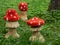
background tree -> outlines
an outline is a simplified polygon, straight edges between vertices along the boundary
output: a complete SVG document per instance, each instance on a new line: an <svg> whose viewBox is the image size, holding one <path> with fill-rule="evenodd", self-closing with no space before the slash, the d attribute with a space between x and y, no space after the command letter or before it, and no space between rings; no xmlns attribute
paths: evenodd
<svg viewBox="0 0 60 45"><path fill-rule="evenodd" d="M55 10L55 9L59 10L60 8L60 0L51 0L48 10L50 11L51 10Z"/></svg>

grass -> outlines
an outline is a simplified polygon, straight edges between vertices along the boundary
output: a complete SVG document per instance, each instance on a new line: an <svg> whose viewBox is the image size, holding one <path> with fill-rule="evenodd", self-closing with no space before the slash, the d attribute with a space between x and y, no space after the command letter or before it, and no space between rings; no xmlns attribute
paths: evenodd
<svg viewBox="0 0 60 45"><path fill-rule="evenodd" d="M5 28L5 24L6 20L5 22L3 18L5 14L5 13L8 8L15 8L20 15L20 12L18 8L18 3L19 5L20 0L4 0L0 0L0 45L60 45L60 11L55 11L53 14L53 16L51 12L47 12L48 7L50 0L28 0L30 1L25 0L21 0L21 1L26 1L28 4L29 8L27 12L28 18L32 18L33 16L37 16L45 20L46 23L45 24L43 27L41 32L44 37L45 37L46 41L45 43L41 43L37 41L38 42L31 42L30 43L29 38L31 35L31 31L29 31L30 27L27 25L26 24L26 23L21 20L19 20L20 25L17 29L18 33L20 34L20 38L17 39L10 37L7 39L4 38L5 33L9 30Z"/></svg>

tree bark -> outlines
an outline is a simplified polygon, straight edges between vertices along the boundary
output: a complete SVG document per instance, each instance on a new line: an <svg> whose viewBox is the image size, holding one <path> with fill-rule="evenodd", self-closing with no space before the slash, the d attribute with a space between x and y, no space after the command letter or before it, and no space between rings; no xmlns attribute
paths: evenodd
<svg viewBox="0 0 60 45"><path fill-rule="evenodd" d="M49 5L48 11L54 10L58 9L56 10L60 10L60 0L51 0L50 4Z"/></svg>

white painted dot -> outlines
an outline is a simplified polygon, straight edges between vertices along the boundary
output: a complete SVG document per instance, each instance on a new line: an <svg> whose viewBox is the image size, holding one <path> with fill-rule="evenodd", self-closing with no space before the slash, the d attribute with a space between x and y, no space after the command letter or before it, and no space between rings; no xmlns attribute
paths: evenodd
<svg viewBox="0 0 60 45"><path fill-rule="evenodd" d="M21 8L22 9L23 9L22 5Z"/></svg>
<svg viewBox="0 0 60 45"><path fill-rule="evenodd" d="M16 15L18 14L16 13L15 13Z"/></svg>
<svg viewBox="0 0 60 45"><path fill-rule="evenodd" d="M36 19L38 19L37 17Z"/></svg>
<svg viewBox="0 0 60 45"><path fill-rule="evenodd" d="M16 16L13 17L16 18Z"/></svg>
<svg viewBox="0 0 60 45"><path fill-rule="evenodd" d="M45 23L43 20L43 25Z"/></svg>
<svg viewBox="0 0 60 45"><path fill-rule="evenodd" d="M8 11L11 12L11 10Z"/></svg>
<svg viewBox="0 0 60 45"><path fill-rule="evenodd" d="M35 22L37 21L32 21Z"/></svg>
<svg viewBox="0 0 60 45"><path fill-rule="evenodd" d="M24 5L24 3L21 4Z"/></svg>
<svg viewBox="0 0 60 45"><path fill-rule="evenodd" d="M26 7L25 4L24 7Z"/></svg>
<svg viewBox="0 0 60 45"><path fill-rule="evenodd" d="M29 22L32 24L34 22Z"/></svg>
<svg viewBox="0 0 60 45"><path fill-rule="evenodd" d="M31 19L34 20L34 18Z"/></svg>
<svg viewBox="0 0 60 45"><path fill-rule="evenodd" d="M39 22L41 22L40 20Z"/></svg>
<svg viewBox="0 0 60 45"><path fill-rule="evenodd" d="M8 18L5 19L8 21Z"/></svg>
<svg viewBox="0 0 60 45"><path fill-rule="evenodd" d="M37 24L40 25L40 23Z"/></svg>
<svg viewBox="0 0 60 45"><path fill-rule="evenodd" d="M9 15L12 16L12 15L13 14Z"/></svg>

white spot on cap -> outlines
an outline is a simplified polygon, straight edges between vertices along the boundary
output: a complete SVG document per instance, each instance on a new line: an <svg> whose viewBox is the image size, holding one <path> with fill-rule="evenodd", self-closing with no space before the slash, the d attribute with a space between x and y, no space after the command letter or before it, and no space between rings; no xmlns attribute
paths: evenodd
<svg viewBox="0 0 60 45"><path fill-rule="evenodd" d="M22 9L23 9L22 5L21 8Z"/></svg>
<svg viewBox="0 0 60 45"><path fill-rule="evenodd" d="M24 3L21 4L24 5Z"/></svg>
<svg viewBox="0 0 60 45"><path fill-rule="evenodd" d="M34 20L34 18L31 19Z"/></svg>
<svg viewBox="0 0 60 45"><path fill-rule="evenodd" d="M34 22L29 22L32 24Z"/></svg>
<svg viewBox="0 0 60 45"><path fill-rule="evenodd" d="M38 19L37 17L36 19Z"/></svg>
<svg viewBox="0 0 60 45"><path fill-rule="evenodd" d="M13 17L16 18L16 16Z"/></svg>
<svg viewBox="0 0 60 45"><path fill-rule="evenodd" d="M5 19L8 21L8 18Z"/></svg>
<svg viewBox="0 0 60 45"><path fill-rule="evenodd" d="M16 15L18 14L16 13L15 13Z"/></svg>
<svg viewBox="0 0 60 45"><path fill-rule="evenodd" d="M12 15L13 14L9 15L12 16Z"/></svg>
<svg viewBox="0 0 60 45"><path fill-rule="evenodd" d="M26 7L25 4L24 7Z"/></svg>
<svg viewBox="0 0 60 45"><path fill-rule="evenodd" d="M40 23L37 24L40 25Z"/></svg>
<svg viewBox="0 0 60 45"><path fill-rule="evenodd" d="M41 22L40 20L39 22Z"/></svg>
<svg viewBox="0 0 60 45"><path fill-rule="evenodd" d="M11 12L11 10L8 11Z"/></svg>
<svg viewBox="0 0 60 45"><path fill-rule="evenodd" d="M32 21L35 22L37 21Z"/></svg>

